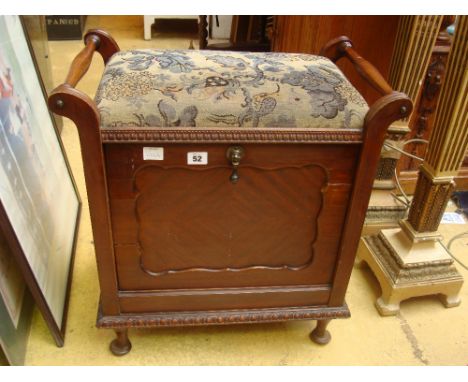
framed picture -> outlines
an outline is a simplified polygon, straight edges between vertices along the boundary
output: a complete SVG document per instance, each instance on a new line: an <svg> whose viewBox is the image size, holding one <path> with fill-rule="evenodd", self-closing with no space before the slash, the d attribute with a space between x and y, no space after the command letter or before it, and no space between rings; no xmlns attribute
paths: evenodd
<svg viewBox="0 0 468 382"><path fill-rule="evenodd" d="M76 237L81 206L77 190L54 120L48 110L44 90L23 24L19 16L0 16L0 177L2 181L0 187L0 227L34 299L45 319L58 346L63 346L69 293Z"/></svg>
<svg viewBox="0 0 468 382"><path fill-rule="evenodd" d="M24 364L27 343L29 335L34 303L31 294L27 288L23 277L19 269L2 232L0 230L0 335L0 347L4 357L0 357L0 365L5 364L18 366Z"/></svg>
<svg viewBox="0 0 468 382"><path fill-rule="evenodd" d="M34 301L30 292L26 289L24 292L24 296L22 301L21 310L17 326L9 319L9 316L5 306L5 304L0 295L0 319L1 323L0 328L0 350L3 354L3 361L0 355L0 366L10 365L13 366L20 366L24 365L26 351L30 330L34 305Z"/></svg>

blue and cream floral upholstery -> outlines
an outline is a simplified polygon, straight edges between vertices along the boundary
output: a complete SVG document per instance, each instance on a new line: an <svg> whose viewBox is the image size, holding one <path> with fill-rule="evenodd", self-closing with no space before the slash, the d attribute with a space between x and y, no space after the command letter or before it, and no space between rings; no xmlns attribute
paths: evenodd
<svg viewBox="0 0 468 382"><path fill-rule="evenodd" d="M96 101L101 117L102 128L184 127L253 128L260 127L361 129L369 106L332 61L319 56L300 54L229 52L186 50L134 50L116 53L108 62L96 95Z"/></svg>

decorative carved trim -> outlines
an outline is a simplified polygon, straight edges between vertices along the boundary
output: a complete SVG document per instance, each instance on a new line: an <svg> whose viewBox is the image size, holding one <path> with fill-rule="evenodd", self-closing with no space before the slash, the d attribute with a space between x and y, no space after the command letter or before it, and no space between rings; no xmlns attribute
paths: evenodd
<svg viewBox="0 0 468 382"><path fill-rule="evenodd" d="M386 142L403 150L403 139L410 130L406 123L399 122L392 125L388 128L386 139L382 147L376 175L373 186L374 189L394 189L396 186L393 180L394 172L401 155L401 153L391 148L385 146Z"/></svg>
<svg viewBox="0 0 468 382"><path fill-rule="evenodd" d="M409 15L400 17L396 42L389 75L389 81L393 89L404 92L413 100L417 98L419 87L419 83L422 79L429 63L430 56L433 48L442 22L443 16L435 15Z"/></svg>
<svg viewBox="0 0 468 382"><path fill-rule="evenodd" d="M442 260L425 261L416 263L409 263L405 264L401 259L397 252L395 251L393 247L380 230L378 235L378 239L381 243L386 249L388 253L392 256L397 263L400 268L411 269L425 267L430 266L449 265L453 264L453 260L451 258Z"/></svg>
<svg viewBox="0 0 468 382"><path fill-rule="evenodd" d="M439 95L445 72L448 55L448 49L440 51L436 46L432 54L431 61L428 68L423 85L420 98L418 103L418 107L414 114L412 122L412 130L409 135L408 139L414 138L419 139L428 139L434 122L434 113L439 100ZM411 143L406 146L406 150L415 156L424 157L427 147L418 143ZM406 171L411 170L417 170L421 162L409 157L403 158L404 163L400 167Z"/></svg>
<svg viewBox="0 0 468 382"><path fill-rule="evenodd" d="M468 91L468 74L467 70L468 62L468 17L463 15L458 18L452 45L447 61L446 75L439 96L441 101L438 105L435 114L434 128L431 135L425 159L425 163L434 170L432 174L437 177L444 176L454 176L462 163L468 144L468 104L465 99Z"/></svg>
<svg viewBox="0 0 468 382"><path fill-rule="evenodd" d="M367 211L366 214L365 224L374 223L392 222L396 224L400 220L406 218L406 207L402 205L403 206L370 206Z"/></svg>
<svg viewBox="0 0 468 382"><path fill-rule="evenodd" d="M376 180L392 180L398 159L388 157L384 157L382 156L378 164L376 178ZM395 187L391 187L392 189Z"/></svg>
<svg viewBox="0 0 468 382"><path fill-rule="evenodd" d="M448 52L438 53L436 51L433 55L430 62L424 82L422 92L422 96L429 101L433 101L439 94L441 88L442 82L442 78L445 72L448 55ZM429 107L427 111L431 113L434 111L434 107Z"/></svg>
<svg viewBox="0 0 468 382"><path fill-rule="evenodd" d="M101 137L103 143L132 143L137 142L168 143L194 143L198 142L209 143L362 143L362 132L359 130L317 130L297 129L299 130L267 129L235 130L230 129L223 130L207 129L200 130L179 129L165 130L158 129L132 130L113 130L101 129Z"/></svg>
<svg viewBox="0 0 468 382"><path fill-rule="evenodd" d="M97 323L97 327L102 328L154 327L163 326L171 327L176 326L219 325L251 323L260 322L273 322L295 320L344 318L350 317L350 313L346 303L342 306L338 307L318 307L262 309L252 310L212 311L188 312L164 312L152 314L137 315L103 316L99 305Z"/></svg>
<svg viewBox="0 0 468 382"><path fill-rule="evenodd" d="M408 216L408 220L415 231L422 232L432 232L437 231L439 225L444 211L451 194L454 188L454 182L451 180L444 182L438 182L437 178L431 179L429 175L424 171L420 171L417 182L412 204Z"/></svg>
<svg viewBox="0 0 468 382"><path fill-rule="evenodd" d="M390 245L380 233L378 236L364 236L363 239L372 250L373 253L381 264L381 268L387 272L393 282L401 285L402 282L413 283L433 281L439 279L445 280L450 278L457 279L461 277L452 262L447 263L441 262L423 263L413 264L405 268L397 261L398 257L394 252Z"/></svg>

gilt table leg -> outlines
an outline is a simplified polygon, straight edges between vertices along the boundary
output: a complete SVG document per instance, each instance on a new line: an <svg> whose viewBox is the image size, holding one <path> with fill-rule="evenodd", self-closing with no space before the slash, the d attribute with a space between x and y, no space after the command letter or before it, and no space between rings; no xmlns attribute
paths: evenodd
<svg viewBox="0 0 468 382"><path fill-rule="evenodd" d="M318 319L316 328L310 333L310 337L312 341L318 344L323 345L327 344L331 340L331 336L329 332L326 329L331 320L332 319L325 319L323 320L319 320Z"/></svg>
<svg viewBox="0 0 468 382"><path fill-rule="evenodd" d="M112 341L110 345L110 349L113 354L117 356L122 356L126 354L130 351L132 346L131 343L128 338L128 329L117 329L115 330L117 338Z"/></svg>

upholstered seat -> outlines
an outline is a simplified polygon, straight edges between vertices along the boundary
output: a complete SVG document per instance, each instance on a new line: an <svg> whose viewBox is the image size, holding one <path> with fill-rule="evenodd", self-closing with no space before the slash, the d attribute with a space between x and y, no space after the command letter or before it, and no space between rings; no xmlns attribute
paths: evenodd
<svg viewBox="0 0 468 382"><path fill-rule="evenodd" d="M253 128L257 127L361 129L369 106L330 59L318 56L301 54L231 52L185 50L134 50L115 53L107 65L96 95L96 102L101 118L101 128L184 127Z"/></svg>

